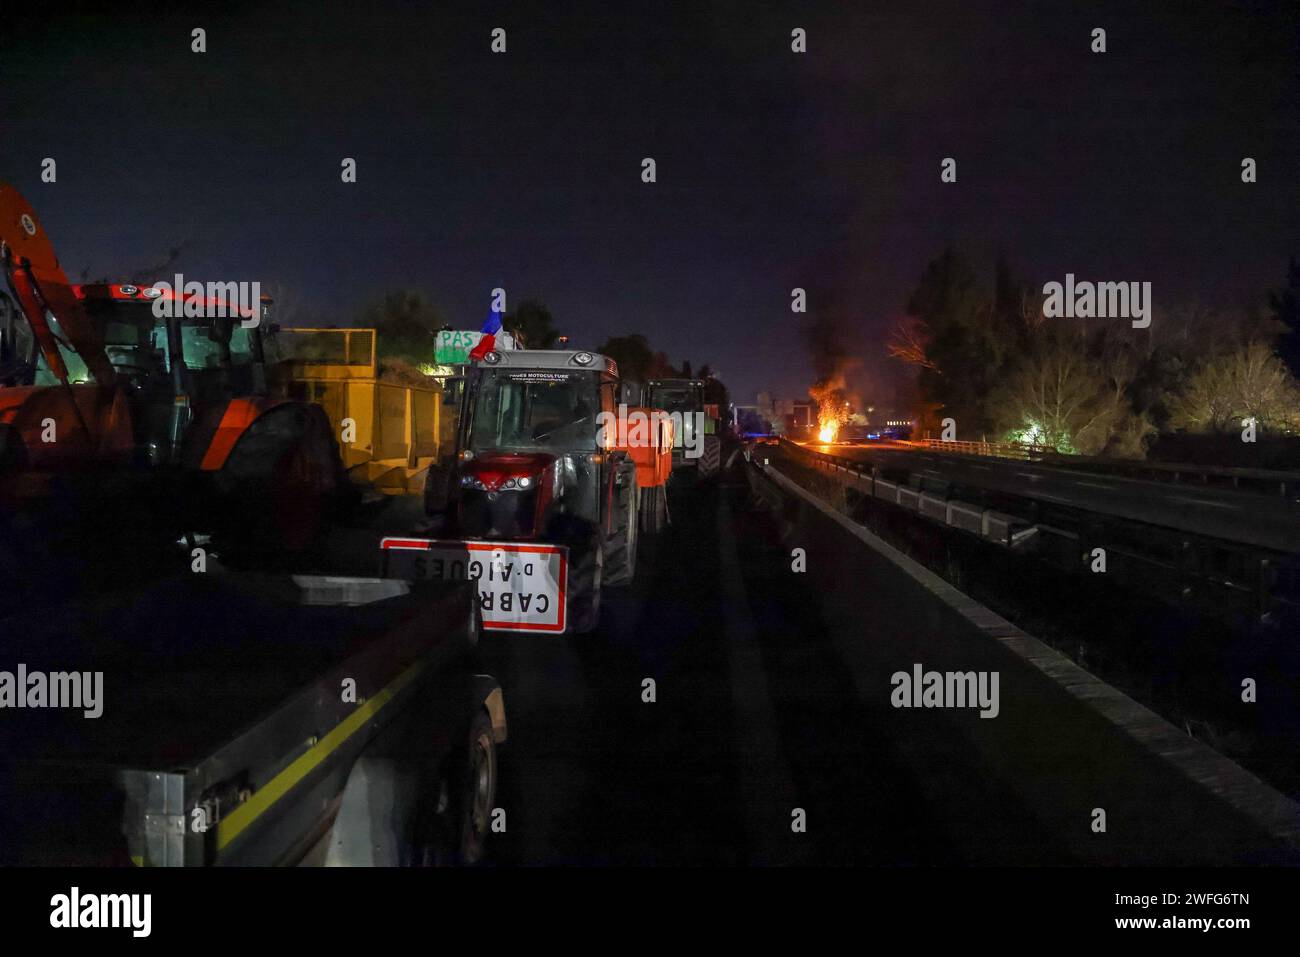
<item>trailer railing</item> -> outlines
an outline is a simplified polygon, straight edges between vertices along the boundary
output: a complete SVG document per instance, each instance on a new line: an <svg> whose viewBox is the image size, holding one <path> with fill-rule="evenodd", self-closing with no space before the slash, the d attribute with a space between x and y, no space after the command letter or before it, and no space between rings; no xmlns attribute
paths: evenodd
<svg viewBox="0 0 1300 957"><path fill-rule="evenodd" d="M424 385L379 377L376 348L377 332L370 328L322 328L288 327L280 329L278 339L292 395L322 406L338 437L347 435L351 441L339 441L344 466L355 478L364 480L379 491L396 494L422 491L425 471L433 463L451 452L455 416L444 412L446 393L437 379L430 376Z"/></svg>

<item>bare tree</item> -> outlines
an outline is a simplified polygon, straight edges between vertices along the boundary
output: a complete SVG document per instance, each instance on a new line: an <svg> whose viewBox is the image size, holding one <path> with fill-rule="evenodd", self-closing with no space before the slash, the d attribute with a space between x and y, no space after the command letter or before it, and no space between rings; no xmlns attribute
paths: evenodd
<svg viewBox="0 0 1300 957"><path fill-rule="evenodd" d="M995 420L1036 443L1053 447L1062 452L1078 452L1089 455L1098 454L1112 444L1116 433L1130 414L1125 394L1125 371L1109 371L1104 362L1089 353L1081 337L1063 332L1042 338L1032 353L1017 364L992 399Z"/></svg>
<svg viewBox="0 0 1300 957"><path fill-rule="evenodd" d="M1193 376L1184 392L1170 402L1170 424L1176 428L1220 432L1225 430L1232 417L1233 405L1227 382L1226 370L1221 359L1209 362Z"/></svg>
<svg viewBox="0 0 1300 957"><path fill-rule="evenodd" d="M891 332L887 347L890 356L908 364L931 370L938 373L940 368L928 357L928 348L931 341L931 334L924 321L916 317L908 316L897 322Z"/></svg>
<svg viewBox="0 0 1300 957"><path fill-rule="evenodd" d="M1043 297L1041 293L1026 285L1021 287L1019 301L1016 308L1017 315L1027 332L1032 335L1040 333L1047 322L1047 318L1043 311Z"/></svg>
<svg viewBox="0 0 1300 957"><path fill-rule="evenodd" d="M1256 341L1233 353L1229 360L1229 384L1243 418L1252 416L1264 429L1284 429L1300 425L1300 389L1281 359L1266 344Z"/></svg>
<svg viewBox="0 0 1300 957"><path fill-rule="evenodd" d="M1186 389L1171 405L1171 425L1189 430L1222 432L1236 428L1241 419L1251 417L1264 429L1282 429L1300 426L1300 387L1280 359L1264 342L1254 341L1236 349L1213 357L1192 377Z"/></svg>

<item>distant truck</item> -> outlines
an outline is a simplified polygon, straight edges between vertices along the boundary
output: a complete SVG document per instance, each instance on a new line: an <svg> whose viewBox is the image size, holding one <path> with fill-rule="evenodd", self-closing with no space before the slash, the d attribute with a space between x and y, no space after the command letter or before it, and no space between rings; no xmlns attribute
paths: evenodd
<svg viewBox="0 0 1300 957"><path fill-rule="evenodd" d="M448 474L430 473L426 509L444 520L438 540L385 543L389 551L425 552L406 573L436 577L463 574L479 578L486 626L506 630L589 632L598 626L602 588L630 583L635 575L639 532L658 533L668 521L666 490L673 430L660 418L648 433L633 435L620 426L640 410L624 401L637 398L634 389L622 387L616 362L595 352L562 350L492 350L468 369L457 434L456 455ZM537 584L499 584L499 599L488 593L494 567L502 577L537 577ZM533 613L543 608L544 621Z"/></svg>

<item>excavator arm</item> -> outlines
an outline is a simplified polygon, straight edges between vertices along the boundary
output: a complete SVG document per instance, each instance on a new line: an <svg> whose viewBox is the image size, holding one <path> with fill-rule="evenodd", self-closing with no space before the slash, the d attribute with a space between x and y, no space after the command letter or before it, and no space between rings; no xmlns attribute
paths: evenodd
<svg viewBox="0 0 1300 957"><path fill-rule="evenodd" d="M112 385L116 380L116 373L105 351L102 337L87 316L59 264L52 245L29 203L9 184L0 182L0 265L49 367L61 382L67 384L68 372L58 347L59 342L46 317L47 310L55 316L68 344L83 361L94 380L101 385Z"/></svg>

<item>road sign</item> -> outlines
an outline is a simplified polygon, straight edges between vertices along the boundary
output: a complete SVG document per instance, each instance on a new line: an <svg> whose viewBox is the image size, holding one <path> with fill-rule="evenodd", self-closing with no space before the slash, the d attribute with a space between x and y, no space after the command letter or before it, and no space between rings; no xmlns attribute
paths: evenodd
<svg viewBox="0 0 1300 957"><path fill-rule="evenodd" d="M469 354L482 338L483 333L477 331L455 330L441 330L436 334L435 349L435 362L443 365L469 364ZM513 348L513 337L504 331L497 334L495 345L498 350Z"/></svg>
<svg viewBox="0 0 1300 957"><path fill-rule="evenodd" d="M386 537L381 542L385 577L412 580L475 581L484 626L487 630L562 633L566 626L567 547L546 544L475 541L443 541L415 538Z"/></svg>

